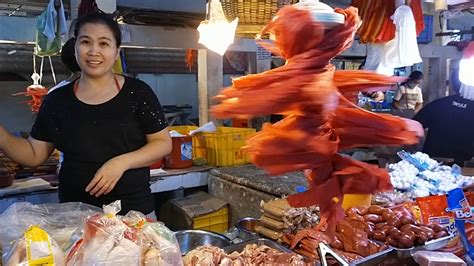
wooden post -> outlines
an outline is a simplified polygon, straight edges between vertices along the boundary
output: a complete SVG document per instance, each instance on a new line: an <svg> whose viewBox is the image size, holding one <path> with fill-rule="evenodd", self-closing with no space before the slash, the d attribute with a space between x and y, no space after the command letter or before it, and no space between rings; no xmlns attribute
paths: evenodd
<svg viewBox="0 0 474 266"><path fill-rule="evenodd" d="M214 98L219 92L223 86L223 65L222 56L207 49L198 49L198 85L199 107L199 124L202 125L210 121L214 122L216 126L222 126L222 121L217 120L209 115L209 108L218 103Z"/></svg>
<svg viewBox="0 0 474 266"><path fill-rule="evenodd" d="M428 83L427 85L429 89L428 94L428 98L426 99L426 103L442 97L446 96L446 89L448 77L447 60L446 58L429 58L429 66Z"/></svg>

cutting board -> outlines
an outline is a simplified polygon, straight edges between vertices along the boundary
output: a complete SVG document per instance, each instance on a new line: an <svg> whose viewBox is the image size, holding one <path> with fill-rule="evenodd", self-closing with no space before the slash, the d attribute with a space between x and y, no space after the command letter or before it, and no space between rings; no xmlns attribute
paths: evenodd
<svg viewBox="0 0 474 266"><path fill-rule="evenodd" d="M0 189L0 197L4 197L10 195L29 193L44 190L52 189L53 187L46 181L40 178L32 177L29 178L19 179L14 180L12 186Z"/></svg>

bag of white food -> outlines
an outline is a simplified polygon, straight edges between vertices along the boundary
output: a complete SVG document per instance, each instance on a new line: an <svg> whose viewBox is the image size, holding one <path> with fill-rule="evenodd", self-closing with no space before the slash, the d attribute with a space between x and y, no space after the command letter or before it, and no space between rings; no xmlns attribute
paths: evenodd
<svg viewBox="0 0 474 266"><path fill-rule="evenodd" d="M94 215L87 218L85 225L83 238L77 241L69 251L66 260L68 266L77 265L87 265L120 266L139 265L141 254L139 242L139 233L138 229L129 227L115 215L121 210L120 201L116 201L104 207L104 211L105 215Z"/></svg>

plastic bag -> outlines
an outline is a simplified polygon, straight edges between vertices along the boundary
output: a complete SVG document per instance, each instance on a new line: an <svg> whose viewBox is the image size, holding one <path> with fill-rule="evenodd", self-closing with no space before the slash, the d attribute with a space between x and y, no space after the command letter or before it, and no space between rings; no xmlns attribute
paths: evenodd
<svg viewBox="0 0 474 266"><path fill-rule="evenodd" d="M445 252L420 251L418 251L413 254L413 260L421 266L434 266L438 265L449 266L465 266L466 264L465 262L455 255L451 253Z"/></svg>
<svg viewBox="0 0 474 266"><path fill-rule="evenodd" d="M182 265L182 259L179 245L175 236L174 232L168 229L164 224L156 222L147 222L147 219L145 215L136 211L130 211L123 217L119 217L126 225L132 228L140 230L139 240L141 247L141 265L149 266L160 265Z"/></svg>
<svg viewBox="0 0 474 266"><path fill-rule="evenodd" d="M429 224L433 223L441 225L447 229L449 234L455 236L449 240L448 244L440 250L440 251L453 253L460 257L465 256L465 250L463 246L459 237L458 232L455 226L454 217L452 213L447 210L448 206L446 195L438 195L434 196L430 196L415 199L420 207L422 214L422 222Z"/></svg>
<svg viewBox="0 0 474 266"><path fill-rule="evenodd" d="M157 223L147 223L142 229L141 239L142 245L142 265L148 266L169 265L176 265L178 266L183 265L180 248L174 233L161 223L155 222Z"/></svg>
<svg viewBox="0 0 474 266"><path fill-rule="evenodd" d="M87 218L85 224L83 238L77 241L69 251L66 260L68 265L128 265L139 265L140 259L140 247L138 239L138 229L130 227L120 220L116 215L121 209L119 200L104 207L104 215L94 215Z"/></svg>
<svg viewBox="0 0 474 266"><path fill-rule="evenodd" d="M35 205L25 202L21 202L12 205L0 215L0 231L0 245L3 249L3 262L5 262L5 255L8 254L14 241L21 238L26 230L33 225L37 225L49 234L50 237L54 239L62 250L66 250L78 238L81 233L83 223L86 217L102 212L100 208L82 203L77 202L65 203L52 203Z"/></svg>
<svg viewBox="0 0 474 266"><path fill-rule="evenodd" d="M63 251L59 246L54 239L53 239L42 229L36 226L32 226L27 230L25 231L23 237L15 242L15 244L8 254L6 254L6 266L31 265L46 265L61 266L65 265L65 256Z"/></svg>

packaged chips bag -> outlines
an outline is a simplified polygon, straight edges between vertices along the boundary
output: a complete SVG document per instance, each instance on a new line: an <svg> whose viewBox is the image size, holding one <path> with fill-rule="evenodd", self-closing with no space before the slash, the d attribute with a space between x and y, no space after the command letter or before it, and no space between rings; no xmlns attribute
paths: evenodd
<svg viewBox="0 0 474 266"><path fill-rule="evenodd" d="M458 232L459 239L460 239L466 251L466 259L470 261L470 262L474 261L474 216L473 218L474 211L474 207L471 206L467 198L464 193L461 189L457 188L452 190L448 192L448 210L454 215L455 225Z"/></svg>

